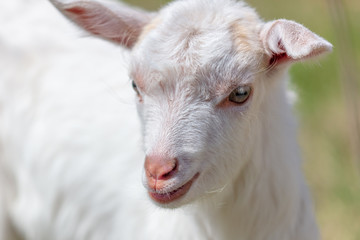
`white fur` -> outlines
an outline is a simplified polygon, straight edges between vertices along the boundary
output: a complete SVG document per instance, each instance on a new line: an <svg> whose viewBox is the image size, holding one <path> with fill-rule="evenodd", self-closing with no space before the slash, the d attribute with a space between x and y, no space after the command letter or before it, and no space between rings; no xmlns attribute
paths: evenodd
<svg viewBox="0 0 360 240"><path fill-rule="evenodd" d="M97 39L82 36L46 1L11 0L0 4L0 51L0 238L6 240L15 239L16 235L27 240L209 239L268 240L318 240L318 233L308 192L301 170L300 156L296 140L296 127L286 95L286 72L288 63L317 55L330 50L331 45L299 24L285 20L263 24L252 9L244 4L228 0L187 0L174 2L155 15L136 10L136 19L124 15L125 11L117 11L120 20L132 27L144 27L144 21L157 21L153 29L142 35L134 46L124 45L132 48L131 52ZM180 187L196 174L201 173L186 195L170 204L157 206L147 196L143 165L145 155L153 154L175 157L179 160L179 172L162 190L166 192ZM250 100L244 105L220 107L232 89L244 84L251 85L254 90ZM233 23L238 23L249 39L237 43L231 30ZM128 75L137 82L142 77L141 101L134 96ZM273 55L285 53L291 58L270 68L267 64ZM81 25L74 16L66 16ZM99 9L96 20L104 13ZM76 5L78 1L66 1ZM136 115L136 104L140 120ZM298 29L297 35L291 29Z"/></svg>

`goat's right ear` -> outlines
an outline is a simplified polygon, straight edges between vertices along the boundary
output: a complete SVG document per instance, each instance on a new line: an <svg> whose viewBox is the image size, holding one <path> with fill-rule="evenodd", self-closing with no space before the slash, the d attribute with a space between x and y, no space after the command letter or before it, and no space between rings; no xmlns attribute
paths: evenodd
<svg viewBox="0 0 360 240"><path fill-rule="evenodd" d="M92 34L121 45L129 49L133 47L142 31L143 27L151 20L151 14L141 10L130 7L118 2L102 1L101 2L86 0L72 0L64 2L60 0L50 0L54 5L63 14L72 21Z"/></svg>

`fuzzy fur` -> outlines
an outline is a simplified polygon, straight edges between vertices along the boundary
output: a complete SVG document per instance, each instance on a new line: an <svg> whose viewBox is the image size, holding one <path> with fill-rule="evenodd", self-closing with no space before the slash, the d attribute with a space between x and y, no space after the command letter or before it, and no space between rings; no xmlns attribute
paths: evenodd
<svg viewBox="0 0 360 240"><path fill-rule="evenodd" d="M93 34L124 46L130 51L98 39L82 36L48 2L40 1L12 0L1 4L0 53L0 239L49 240L185 239L290 240L317 240L318 234L311 202L301 169L301 162L296 137L296 125L286 95L287 68L291 62L316 56L331 50L331 45L301 25L291 21L282 20L266 23L262 22L254 10L243 3L230 0L186 0L173 2L157 13L148 13L131 8L135 15L127 14L129 7L121 3L116 11L111 12L112 3L97 0L95 9L91 1L53 1L64 15ZM143 165L145 156L160 155L179 159L179 172L160 190L166 192L178 188L198 173L200 174L186 195L170 204L153 203L147 195L148 184L144 175ZM253 91L249 100L243 105L236 105L226 102L227 96L240 85L251 85ZM138 98L131 89L131 79L137 83L140 94ZM93 11L84 18L78 8L66 11L74 6ZM123 41L128 38L135 42Z"/></svg>

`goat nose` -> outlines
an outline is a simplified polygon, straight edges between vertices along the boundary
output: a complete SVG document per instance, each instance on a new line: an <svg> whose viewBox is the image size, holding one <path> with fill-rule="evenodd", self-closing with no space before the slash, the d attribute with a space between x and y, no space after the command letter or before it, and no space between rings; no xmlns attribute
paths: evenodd
<svg viewBox="0 0 360 240"><path fill-rule="evenodd" d="M176 158L168 158L160 156L147 156L145 160L145 167L146 175L148 179L148 181L157 180L166 180L170 178L176 172L178 164L178 162Z"/></svg>

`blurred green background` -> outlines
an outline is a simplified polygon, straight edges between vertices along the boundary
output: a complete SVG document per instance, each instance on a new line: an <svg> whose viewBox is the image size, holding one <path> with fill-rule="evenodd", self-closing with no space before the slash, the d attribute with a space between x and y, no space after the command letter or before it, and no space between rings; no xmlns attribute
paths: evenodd
<svg viewBox="0 0 360 240"><path fill-rule="evenodd" d="M296 105L299 122L299 140L303 153L305 171L315 202L317 217L324 240L360 240L360 139L360 70L360 5L360 0L304 0L300 1L290 0L246 0L250 5L255 8L263 19L270 20L284 18L297 21L331 42L334 46L334 51L325 58L309 63L299 63L292 67L291 71L292 79L291 86L298 92L298 101ZM149 10L155 10L169 2L165 0L125 0L130 4L142 7Z"/></svg>

